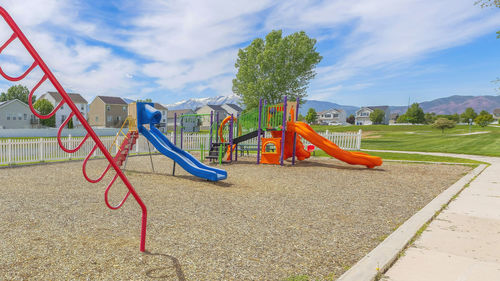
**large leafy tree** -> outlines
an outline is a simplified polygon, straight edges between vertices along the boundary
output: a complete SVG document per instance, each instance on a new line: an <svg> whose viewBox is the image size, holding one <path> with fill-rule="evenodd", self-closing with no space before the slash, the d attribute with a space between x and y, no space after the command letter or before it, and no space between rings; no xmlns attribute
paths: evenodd
<svg viewBox="0 0 500 281"><path fill-rule="evenodd" d="M450 129L454 127L455 127L456 123L454 120L452 120L445 118L437 118L431 126L434 128L441 129L443 134L445 129L450 128Z"/></svg>
<svg viewBox="0 0 500 281"><path fill-rule="evenodd" d="M0 102L16 99L17 99L25 103L28 103L28 97L30 92L28 88L26 86L20 85L15 85L10 87L9 87L6 93L2 92L0 95ZM36 100L36 96L34 94L32 98L33 104Z"/></svg>
<svg viewBox="0 0 500 281"><path fill-rule="evenodd" d="M315 123L317 120L317 113L315 109L313 108L309 108L307 113L305 117L305 121L310 124Z"/></svg>
<svg viewBox="0 0 500 281"><path fill-rule="evenodd" d="M371 120L373 124L380 124L384 121L385 113L383 110L379 109L375 109L370 115L370 120Z"/></svg>
<svg viewBox="0 0 500 281"><path fill-rule="evenodd" d="M243 103L248 110L257 107L261 98L267 100L268 104L275 104L280 103L286 94L290 99L302 98L306 97L306 91L309 81L317 75L314 70L316 65L320 62L322 58L316 50L316 40L308 37L304 31L297 32L284 37L281 30L272 30L264 39L260 38L255 39L248 47L239 50L237 60L235 66L237 70L236 78L233 81L233 92L242 98Z"/></svg>
<svg viewBox="0 0 500 281"><path fill-rule="evenodd" d="M469 107L460 115L461 119L462 120L468 122L469 124L477 117L477 113L475 112L473 108Z"/></svg>
<svg viewBox="0 0 500 281"><path fill-rule="evenodd" d="M482 127L484 127L488 125L494 121L493 115L483 109L478 116L474 119L474 122L478 125Z"/></svg>
<svg viewBox="0 0 500 281"><path fill-rule="evenodd" d="M42 115L46 115L53 111L54 106L47 100L43 99L42 99L37 101L33 104L33 107ZM48 127L55 127L55 115L50 118L46 119L40 119L40 124L41 124Z"/></svg>
<svg viewBox="0 0 500 281"><path fill-rule="evenodd" d="M419 105L418 103L413 103L408 109L405 115L409 123L416 124L421 124L425 122L425 114L423 110Z"/></svg>

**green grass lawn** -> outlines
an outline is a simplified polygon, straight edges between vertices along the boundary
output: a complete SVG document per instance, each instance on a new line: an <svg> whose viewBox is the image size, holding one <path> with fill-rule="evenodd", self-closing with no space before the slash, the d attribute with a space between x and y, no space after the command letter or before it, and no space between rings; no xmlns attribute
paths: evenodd
<svg viewBox="0 0 500 281"><path fill-rule="evenodd" d="M404 153L382 152L375 152L369 151L365 153L372 155L380 157L384 160L394 160L415 161L438 162L452 163L475 164L486 164L486 163L478 161L462 158L448 157L427 155L413 154ZM321 150L319 150L314 153L315 156L326 157L331 157Z"/></svg>
<svg viewBox="0 0 500 281"><path fill-rule="evenodd" d="M470 135L458 135L469 133L469 126L465 125L459 125L452 129L446 130L444 134L439 130L433 128L429 125L401 126L375 125L369 126L312 126L317 131L324 131L328 130L333 132L354 131L363 130L363 136L361 146L362 149L372 149L389 150L412 151L441 152L451 153L470 154L492 156L500 156L500 127L486 127L472 126L471 132L489 132L484 134Z"/></svg>

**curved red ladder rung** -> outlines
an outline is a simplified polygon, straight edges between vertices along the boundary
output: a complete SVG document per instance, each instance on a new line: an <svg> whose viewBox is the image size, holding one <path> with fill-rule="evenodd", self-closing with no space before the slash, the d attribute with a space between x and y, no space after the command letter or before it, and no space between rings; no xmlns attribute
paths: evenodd
<svg viewBox="0 0 500 281"><path fill-rule="evenodd" d="M109 191L112 186L116 180L118 176L118 174L116 174L112 180L108 185L105 191L104 196L105 202L108 208L114 210L118 209L123 206L123 205L128 198L131 193L130 190L127 193L124 198L118 205L114 206L113 206L109 203L108 196Z"/></svg>
<svg viewBox="0 0 500 281"><path fill-rule="evenodd" d="M93 148L84 160L83 162L82 169L83 174L85 179L89 182L94 183L100 182L107 173L109 170L111 166L111 163L109 163L107 167L104 171L99 178L95 179L95 180L90 178L87 174L86 170L86 166L88 161L93 153L94 153L98 146L95 144Z"/></svg>
<svg viewBox="0 0 500 281"><path fill-rule="evenodd" d="M0 68L0 75L1 75L6 79L13 82L22 80L23 79L35 68L38 64L35 60L30 67L21 75L17 77L13 77L8 75L3 71L1 67Z"/></svg>
<svg viewBox="0 0 500 281"><path fill-rule="evenodd" d="M78 146L73 149L69 149L65 147L62 143L61 138L61 134L63 129L69 121L74 116L74 112L71 112L71 113L67 119L62 123L58 130L57 137L58 143L61 149L64 151L68 153L74 153L80 149L85 142L89 137L90 136L89 133L86 134L84 138L80 143Z"/></svg>
<svg viewBox="0 0 500 281"><path fill-rule="evenodd" d="M28 103L31 110L33 114L37 117L41 119L47 119L53 116L56 112L65 102L64 98L58 104L52 111L52 112L46 115L43 115L39 114L35 109L34 110L32 97L37 88L49 77L45 74L42 78L35 86L30 92L29 96L28 97Z"/></svg>

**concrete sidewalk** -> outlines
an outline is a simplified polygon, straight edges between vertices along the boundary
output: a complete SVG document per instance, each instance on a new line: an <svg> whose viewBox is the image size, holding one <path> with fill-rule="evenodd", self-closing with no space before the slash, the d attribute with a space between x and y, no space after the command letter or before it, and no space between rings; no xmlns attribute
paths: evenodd
<svg viewBox="0 0 500 281"><path fill-rule="evenodd" d="M476 179L471 182L469 187L463 190L455 200L432 221L428 227L412 246L405 251L403 255L385 274L381 279L388 281L467 281L471 280L484 281L500 281L500 158L456 154L434 153L420 153L423 154L467 158L492 163Z"/></svg>

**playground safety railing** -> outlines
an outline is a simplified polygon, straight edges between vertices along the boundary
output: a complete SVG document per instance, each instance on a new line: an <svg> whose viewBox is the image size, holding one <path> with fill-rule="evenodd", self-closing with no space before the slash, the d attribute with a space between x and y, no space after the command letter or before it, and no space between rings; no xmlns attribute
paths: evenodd
<svg viewBox="0 0 500 281"><path fill-rule="evenodd" d="M41 69L43 76L30 91L28 99L29 106L33 114L40 119L47 119L51 117L65 104L71 109L71 113L59 128L57 136L57 141L60 148L67 153L75 153L80 150L86 141L90 138L96 143L88 155L85 159L82 169L85 177L88 181L94 183L99 182L110 169L115 170L116 174L108 185L107 190L112 186L118 177L119 177L129 191L126 196L120 204L120 207L131 193L141 208L142 212L140 251L145 251L145 244L147 220L147 208L125 175L114 160L113 157L90 126L87 121L56 78L18 26L5 9L0 6L0 14L13 32L9 39L5 43L0 46L0 54L10 44L15 40L18 39L32 58L33 62L24 73L17 77L10 76L5 73L0 66L0 75L6 79L13 82L19 81L23 79L37 67ZM33 94L47 79L61 96L61 100L50 113L43 115L36 111L33 106ZM75 116L85 129L87 133L80 143L73 148L69 148L63 144L61 137L61 133L66 124ZM90 179L86 174L85 168L87 161L98 148L110 164L108 166L98 179Z"/></svg>

